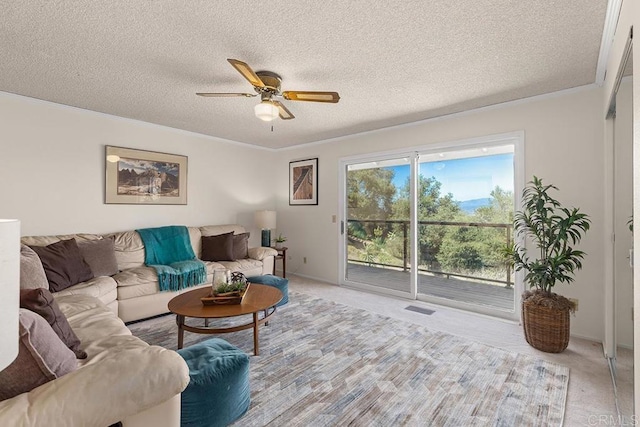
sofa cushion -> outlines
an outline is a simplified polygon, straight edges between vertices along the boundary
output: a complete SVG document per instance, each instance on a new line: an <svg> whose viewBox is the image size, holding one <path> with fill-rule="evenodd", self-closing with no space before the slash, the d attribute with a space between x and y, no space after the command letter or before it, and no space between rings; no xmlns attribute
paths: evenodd
<svg viewBox="0 0 640 427"><path fill-rule="evenodd" d="M78 242L78 247L85 261L89 266L93 274L93 277L106 276L111 276L118 273L118 266L115 254L114 242L112 238L107 238L103 239Z"/></svg>
<svg viewBox="0 0 640 427"><path fill-rule="evenodd" d="M199 227L202 236L210 236L223 234L231 232L237 234L241 234L247 232L243 226L236 224L227 224L225 225L211 225Z"/></svg>
<svg viewBox="0 0 640 427"><path fill-rule="evenodd" d="M113 239L114 243L115 254L119 270L122 271L131 268L139 267L144 265L145 257L145 252L144 245L140 236L136 231L132 230L130 231L122 232L111 234L104 237Z"/></svg>
<svg viewBox="0 0 640 427"><path fill-rule="evenodd" d="M233 248L233 232L212 236L202 236L202 255L201 259L204 261L229 261L234 259Z"/></svg>
<svg viewBox="0 0 640 427"><path fill-rule="evenodd" d="M246 276L250 276L261 275L263 272L263 266L262 262L250 258L238 260L230 261L221 261L219 262L224 268L229 270L232 272L242 272Z"/></svg>
<svg viewBox="0 0 640 427"><path fill-rule="evenodd" d="M233 260L242 259L248 258L248 240L251 234L247 232L248 233L236 234L233 235Z"/></svg>
<svg viewBox="0 0 640 427"><path fill-rule="evenodd" d="M154 295L159 293L159 286L157 281L151 281L149 282L127 286L118 286L117 291L117 297L118 301L122 301L126 300L145 296Z"/></svg>
<svg viewBox="0 0 640 427"><path fill-rule="evenodd" d="M43 265L49 285L49 289L54 292L62 290L70 286L94 278L90 268L82 257L75 239L58 241L45 247L30 246L38 255Z"/></svg>
<svg viewBox="0 0 640 427"><path fill-rule="evenodd" d="M98 362L109 354L117 354L121 352L126 352L132 348L149 346L146 343L132 336L130 330L125 326L123 321L119 318L98 299L85 295L67 295L56 299L60 309L68 321L70 325L82 343L84 350L88 353L88 358L77 362L82 366Z"/></svg>
<svg viewBox="0 0 640 427"><path fill-rule="evenodd" d="M113 276L117 283L117 297L119 301L149 295L153 295L159 293L159 288L157 274L154 268L150 267L140 267L125 270ZM221 264L213 262L204 262L207 272L207 279L206 283L211 284L214 271L225 271L225 268ZM187 290L193 289L189 287Z"/></svg>
<svg viewBox="0 0 640 427"><path fill-rule="evenodd" d="M20 258L20 289L29 289L42 288L49 289L49 284L41 261L38 255L29 247L23 244L21 245Z"/></svg>
<svg viewBox="0 0 640 427"><path fill-rule="evenodd" d="M60 297L68 295L85 295L97 298L105 304L109 304L116 300L117 294L116 292L117 284L113 277L100 276L72 286L54 294L54 298L58 299Z"/></svg>
<svg viewBox="0 0 640 427"><path fill-rule="evenodd" d="M19 322L19 350L17 358L6 368L0 372L0 400L8 399L31 390L45 383L55 379L75 370L77 366L76 358L73 352L67 348L45 320L37 314L25 309L20 309Z"/></svg>
<svg viewBox="0 0 640 427"><path fill-rule="evenodd" d="M54 331L70 350L72 350L78 359L83 359L88 356L80 347L80 341L71 328L67 320L62 313L59 308L51 293L46 289L38 288L40 289L20 290L20 307L27 309L39 315L46 320Z"/></svg>
<svg viewBox="0 0 640 427"><path fill-rule="evenodd" d="M106 238L110 238L114 240L115 257L120 271L132 268L144 266L145 258L145 250L144 245L140 236L134 229L129 231L114 233L104 236ZM196 256L199 257L200 253L200 239L201 235L199 227L188 227L190 242Z"/></svg>
<svg viewBox="0 0 640 427"><path fill-rule="evenodd" d="M64 240L74 239L78 242L90 240L102 239L103 237L97 234L77 233L79 234L56 235L42 236L25 236L21 237L21 243L30 246L45 246Z"/></svg>
<svg viewBox="0 0 640 427"><path fill-rule="evenodd" d="M268 247L257 247L248 249L248 254L250 258L261 261L268 257L273 256L277 256L278 252L274 248Z"/></svg>

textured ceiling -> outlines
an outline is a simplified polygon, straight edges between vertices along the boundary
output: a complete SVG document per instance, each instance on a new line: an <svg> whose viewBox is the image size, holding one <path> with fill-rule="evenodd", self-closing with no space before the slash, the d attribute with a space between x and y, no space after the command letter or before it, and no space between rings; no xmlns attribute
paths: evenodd
<svg viewBox="0 0 640 427"><path fill-rule="evenodd" d="M270 1L106 1L0 0L0 90L45 100L271 148L279 148L351 134L593 83L606 11L607 0L514 1L508 0ZM269 124L256 119L252 111L259 98L198 98L194 92L252 92L251 86L227 63L226 58L241 59L257 70L269 70L282 75L284 90L339 91L342 100L337 104L283 101L297 119Z"/></svg>

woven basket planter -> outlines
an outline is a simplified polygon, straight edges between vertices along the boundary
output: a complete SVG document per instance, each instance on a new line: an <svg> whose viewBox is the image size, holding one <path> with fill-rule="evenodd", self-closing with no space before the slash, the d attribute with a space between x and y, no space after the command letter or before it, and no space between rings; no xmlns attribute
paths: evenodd
<svg viewBox="0 0 640 427"><path fill-rule="evenodd" d="M522 318L525 337L527 342L533 347L539 350L550 353L559 353L565 350L568 346L570 335L570 311L554 308L550 308L534 304L525 300L522 304Z"/></svg>

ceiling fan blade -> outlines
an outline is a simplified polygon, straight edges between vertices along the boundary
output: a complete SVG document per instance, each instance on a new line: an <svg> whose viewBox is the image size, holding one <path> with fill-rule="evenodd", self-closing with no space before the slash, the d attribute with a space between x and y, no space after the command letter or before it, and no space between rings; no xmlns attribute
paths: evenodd
<svg viewBox="0 0 640 427"><path fill-rule="evenodd" d="M260 87L266 87L262 81L255 73L248 64L238 60L234 59L226 59L237 71L241 73L243 77L249 81L253 86Z"/></svg>
<svg viewBox="0 0 640 427"><path fill-rule="evenodd" d="M196 93L196 95L206 97L254 97L258 94L243 93Z"/></svg>
<svg viewBox="0 0 640 427"><path fill-rule="evenodd" d="M295 117L283 104L278 101L272 99L272 103L278 107L279 111L279 117L283 120L287 120L294 119Z"/></svg>
<svg viewBox="0 0 640 427"><path fill-rule="evenodd" d="M286 91L281 94L285 99L295 101L323 102L332 103L337 103L340 98L339 94L336 92L325 92L303 91Z"/></svg>

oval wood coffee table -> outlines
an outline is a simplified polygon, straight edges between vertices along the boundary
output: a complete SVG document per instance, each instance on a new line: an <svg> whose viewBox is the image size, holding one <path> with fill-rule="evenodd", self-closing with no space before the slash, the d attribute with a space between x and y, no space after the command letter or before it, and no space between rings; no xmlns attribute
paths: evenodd
<svg viewBox="0 0 640 427"><path fill-rule="evenodd" d="M180 294L169 301L168 306L169 310L176 315L176 320L178 327L178 350L183 347L184 330L204 334L230 333L252 328L254 337L254 354L259 356L259 338L258 327L267 321L276 310L276 305L283 297L282 293L276 288L270 286L251 283L241 303L232 305L211 305L205 306L199 298L209 296L212 287L206 287L193 290ZM208 319L240 316L252 313L252 321L241 325L224 328L206 328ZM186 317L200 318L205 319L205 327L197 327L184 324ZM260 319L259 312L264 312L264 316Z"/></svg>

